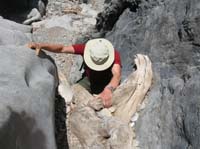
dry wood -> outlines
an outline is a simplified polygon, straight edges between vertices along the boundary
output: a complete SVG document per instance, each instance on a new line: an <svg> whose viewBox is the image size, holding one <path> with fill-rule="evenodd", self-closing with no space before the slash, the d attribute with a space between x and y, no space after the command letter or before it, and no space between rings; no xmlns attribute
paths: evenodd
<svg viewBox="0 0 200 149"><path fill-rule="evenodd" d="M135 63L137 67L137 70L131 74L128 78L126 82L125 82L114 92L113 99L113 105L115 109L115 111L113 113L114 116L118 117L124 121L126 122L130 122L131 118L136 111L137 111L137 107L141 104L144 99L145 96L151 85L152 81L153 74L152 71L152 67L151 62L148 57L144 55L139 54L137 55L136 56Z"/></svg>

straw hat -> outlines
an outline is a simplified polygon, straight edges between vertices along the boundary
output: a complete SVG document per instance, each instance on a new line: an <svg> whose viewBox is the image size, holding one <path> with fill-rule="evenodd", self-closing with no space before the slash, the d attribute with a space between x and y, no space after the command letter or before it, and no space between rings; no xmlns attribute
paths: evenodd
<svg viewBox="0 0 200 149"><path fill-rule="evenodd" d="M93 39L88 41L86 44L84 52L84 60L88 67L92 69L97 71L101 71L105 70L111 66L114 61L114 48L112 44L107 40L103 38L99 38L97 39Z"/></svg>

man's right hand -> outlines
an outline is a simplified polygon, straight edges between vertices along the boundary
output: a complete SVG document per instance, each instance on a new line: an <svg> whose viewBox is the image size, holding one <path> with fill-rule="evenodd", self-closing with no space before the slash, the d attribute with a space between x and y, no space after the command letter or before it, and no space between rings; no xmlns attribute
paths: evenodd
<svg viewBox="0 0 200 149"><path fill-rule="evenodd" d="M30 42L30 44L29 42L27 46L32 49L36 49L36 55L39 55L39 53L41 49L40 44L38 43Z"/></svg>
<svg viewBox="0 0 200 149"><path fill-rule="evenodd" d="M40 49L40 47L39 43L29 42L31 43L28 43L27 47L31 48L32 49Z"/></svg>

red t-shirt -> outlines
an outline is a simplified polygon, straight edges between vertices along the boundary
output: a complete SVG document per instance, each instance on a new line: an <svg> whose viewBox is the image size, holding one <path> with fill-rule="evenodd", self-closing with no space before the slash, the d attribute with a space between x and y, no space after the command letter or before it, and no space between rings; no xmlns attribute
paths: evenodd
<svg viewBox="0 0 200 149"><path fill-rule="evenodd" d="M85 74L88 78L90 82L91 86L92 93L98 94L98 93L102 92L102 91L104 88L110 81L112 77L112 70L111 72L112 66L107 69L103 71L95 71L91 69L84 63ZM75 51L75 54L79 54L83 56L85 47L85 44L74 44L76 45L72 45ZM119 53L116 49L115 51L115 56L113 64L119 64L121 66L120 54Z"/></svg>

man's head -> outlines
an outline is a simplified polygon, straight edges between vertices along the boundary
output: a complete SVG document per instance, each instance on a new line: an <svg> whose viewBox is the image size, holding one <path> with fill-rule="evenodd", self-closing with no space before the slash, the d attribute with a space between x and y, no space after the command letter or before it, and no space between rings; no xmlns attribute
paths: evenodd
<svg viewBox="0 0 200 149"><path fill-rule="evenodd" d="M98 71L102 71L105 70L111 66L114 61L114 48L112 44L107 40L103 38L97 38L99 39L95 39L89 40L86 44L84 54L84 60L88 67L89 67L94 70Z"/></svg>

